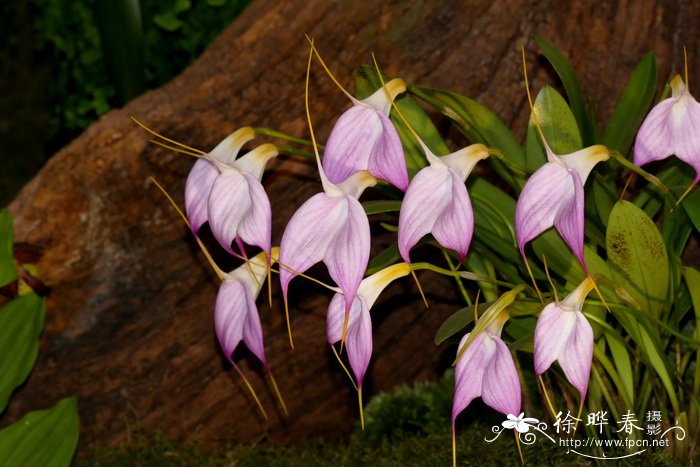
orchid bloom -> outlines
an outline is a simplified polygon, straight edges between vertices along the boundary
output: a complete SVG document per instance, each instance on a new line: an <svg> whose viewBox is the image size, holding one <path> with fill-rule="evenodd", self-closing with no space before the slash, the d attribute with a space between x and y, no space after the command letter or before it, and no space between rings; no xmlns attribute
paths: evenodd
<svg viewBox="0 0 700 467"><path fill-rule="evenodd" d="M221 273L224 280L218 291L215 308L215 330L220 345L227 358L232 362L232 354L242 340L248 349L261 361L265 368L270 369L265 356L262 329L257 307L255 302L267 275L267 260L263 251L246 263L229 273ZM278 248L272 248L272 255L277 256Z"/></svg>
<svg viewBox="0 0 700 467"><path fill-rule="evenodd" d="M372 351L372 325L369 311L382 291L393 281L410 273L410 266L405 263L400 263L388 267L362 280L349 312L345 337L345 344L350 365L355 375L358 387L360 387L369 363ZM346 321L346 306L344 294L337 292L330 303L327 314L327 339L331 345L343 339L344 329Z"/></svg>
<svg viewBox="0 0 700 467"><path fill-rule="evenodd" d="M293 215L284 231L280 247L280 278L284 299L286 304L289 283L292 279L320 261L325 263L331 277L339 287L346 299L345 313L349 313L359 286L367 267L370 251L370 231L368 218L358 199L364 189L375 184L377 180L367 172L359 172L340 184L332 184L326 177L320 164L319 169L324 190L307 200Z"/></svg>
<svg viewBox="0 0 700 467"><path fill-rule="evenodd" d="M586 395L593 355L594 335L592 328L581 311L586 297L595 286L593 278L589 276L572 292L563 301L548 304L541 313L537 322L534 335L534 362L536 375L540 375L546 371L554 361L558 361L568 381L579 391L582 400Z"/></svg>
<svg viewBox="0 0 700 467"><path fill-rule="evenodd" d="M453 433L457 417L476 397L481 397L485 404L506 415L520 413L521 403L521 392L520 383L513 359L510 351L500 337L503 326L509 317L505 310L483 331L473 338L470 344L456 364L455 373L455 389L452 410L452 421ZM458 355L469 338L470 332L461 339L458 349Z"/></svg>
<svg viewBox="0 0 700 467"><path fill-rule="evenodd" d="M634 163L639 166L658 160L664 159L674 154L681 160L695 169L696 175L691 187L700 182L700 104L690 93L682 78L677 75L671 81L672 97L666 99L657 104L650 112L642 124L636 138L634 149Z"/></svg>
<svg viewBox="0 0 700 467"><path fill-rule="evenodd" d="M264 251L269 253L271 246L271 210L269 200L260 182L265 166L270 159L278 154L276 147L270 144L264 144L252 150L240 158L236 158L242 146L254 137L253 129L247 127L238 130L225 139L208 154L196 162L188 176L185 189L185 199L186 211L195 234L207 220L215 237L227 251L232 252L231 243L237 238L246 243L260 247Z"/></svg>
<svg viewBox="0 0 700 467"><path fill-rule="evenodd" d="M583 186L593 167L599 162L609 159L608 149L601 145L596 145L565 155L556 155L542 137L548 162L535 171L527 181L517 201L515 216L515 224L518 247L523 258L525 257L525 247L527 243L551 227L555 228L575 254L585 271L588 272L583 253L584 239L584 193Z"/></svg>
<svg viewBox="0 0 700 467"><path fill-rule="evenodd" d="M408 174L402 145L395 127L388 117L394 99L407 88L401 79L394 79L365 99L359 100L347 94L354 105L339 117L329 137L324 150L323 168L329 180L333 183L340 183L359 171L368 170L373 176L387 181L404 192L408 184Z"/></svg>
<svg viewBox="0 0 700 467"><path fill-rule="evenodd" d="M425 234L432 233L439 244L457 252L461 261L466 256L472 237L474 226L473 212L469 196L464 182L476 163L489 155L486 147L481 144L474 144L446 156L440 157L435 156L422 141L420 141L430 165L420 170L410 183L401 206L398 229L398 239L399 251L404 261L410 262L409 251Z"/></svg>

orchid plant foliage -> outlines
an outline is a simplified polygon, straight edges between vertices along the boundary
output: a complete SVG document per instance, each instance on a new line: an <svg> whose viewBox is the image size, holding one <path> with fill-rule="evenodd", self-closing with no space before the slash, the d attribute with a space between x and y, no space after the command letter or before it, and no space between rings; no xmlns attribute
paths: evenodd
<svg viewBox="0 0 700 467"><path fill-rule="evenodd" d="M362 67L356 76L354 96L340 86L312 42L307 71L306 106L310 140L265 129L241 128L207 154L182 145L168 147L198 157L186 181L185 205L192 232L197 237L207 224L217 241L242 264L224 275L215 310L215 329L225 356L235 365L233 350L242 341L267 369L269 364L263 345L263 330L279 334L257 309L256 298L271 271L279 276L291 344L297 310L287 308L298 277L316 282L328 289L327 341L358 394L361 413L363 381L372 373L373 345L373 310L385 306L380 295L391 283L411 275L419 287L432 273L451 277L464 304L436 331L435 342L455 349L455 393L451 416L453 435L459 427L458 415L477 399L512 420L521 420L526 402L543 401L541 419L556 406L603 408L615 416L629 409L639 412L662 407L669 421L684 426L689 434L700 432L700 368L698 364L700 287L698 265L684 263L690 237L697 239L700 223L700 195L695 187L700 175L700 106L679 76L670 80L672 95L652 107L657 87L656 65L652 54L643 57L607 127L601 129L565 57L542 37L535 40L562 80L567 98L545 85L531 103L531 126L524 147L504 123L481 103L452 91L425 87L383 75L377 67ZM282 233L270 230L276 202L270 202L260 180L269 160L276 156L304 158L316 167L320 182L315 194L299 205ZM350 108L340 109L323 148L317 144L308 101L319 98L309 90L309 71L317 62L350 101ZM449 141L436 129L435 110L456 130ZM277 139L245 151L244 145L263 134ZM311 277L306 274L316 263L324 263L327 276ZM691 445L676 440L674 448L680 457L690 455ZM377 232L390 244L383 252L373 248ZM478 294L487 300L481 307L475 301Z"/></svg>

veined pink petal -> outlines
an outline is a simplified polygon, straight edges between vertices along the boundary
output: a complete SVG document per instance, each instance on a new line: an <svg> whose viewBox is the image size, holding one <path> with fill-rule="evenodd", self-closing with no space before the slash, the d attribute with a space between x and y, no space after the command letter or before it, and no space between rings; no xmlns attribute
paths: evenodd
<svg viewBox="0 0 700 467"><path fill-rule="evenodd" d="M346 338L346 348L350 365L356 377L358 387L362 385L363 379L369 364L371 357L373 348L372 333L372 324L368 306L360 299L356 299L361 305L358 315L352 327L348 326Z"/></svg>
<svg viewBox="0 0 700 467"><path fill-rule="evenodd" d="M520 412L521 406L521 392L520 383L512 356L508 348L505 344L499 337L486 333L487 338L491 340L496 349L485 371L484 376L482 394L482 398L485 403L494 409L504 414L515 414Z"/></svg>
<svg viewBox="0 0 700 467"><path fill-rule="evenodd" d="M208 202L209 223L214 236L227 251L232 252L231 243L237 235L240 223L249 213L252 203L250 189L247 179L237 170L233 169L220 174L216 179L212 187Z"/></svg>
<svg viewBox="0 0 700 467"><path fill-rule="evenodd" d="M323 160L323 169L328 179L333 183L340 183L357 171L368 170L370 155L381 136L383 131L383 127L378 111L362 104L351 107L341 115L333 128L325 146Z"/></svg>
<svg viewBox="0 0 700 467"><path fill-rule="evenodd" d="M370 154L368 170L373 175L388 182L403 191L406 190L409 184L408 174L404 152L398 133L395 127L388 117L382 113L378 113L379 118L382 126L382 132Z"/></svg>
<svg viewBox="0 0 700 467"><path fill-rule="evenodd" d="M259 180L254 176L246 172L241 172L248 185L248 192L251 202L250 208L241 221L236 235L247 244L258 246L264 251L269 253L271 246L271 209L268 196Z"/></svg>
<svg viewBox="0 0 700 467"><path fill-rule="evenodd" d="M219 172L212 163L204 159L199 159L195 163L189 173L186 181L185 190L185 210L190 223L192 232L196 234L204 223L208 222L208 213L207 204L212 185L219 174Z"/></svg>
<svg viewBox="0 0 700 467"><path fill-rule="evenodd" d="M454 425L457 416L476 398L481 396L485 371L487 366L496 352L496 345L486 336L485 332L474 338L470 345L456 364L455 373L455 387L452 408L452 424ZM470 334L468 333L461 339L458 349L462 349Z"/></svg>
<svg viewBox="0 0 700 467"><path fill-rule="evenodd" d="M593 355L594 335L592 328L584 316L580 311L566 311L575 315L575 325L569 336L568 341L562 350L558 360L561 367L569 382L580 392L582 400L585 397L589 381Z"/></svg>
<svg viewBox="0 0 700 467"><path fill-rule="evenodd" d="M696 176L693 183L700 181L700 104L689 93L680 99L686 101L682 103L685 105L684 112L678 112L678 115L675 114L675 107L672 112L672 116L674 124L674 141L675 139L674 152L677 157L694 168L696 172ZM681 105L680 101L676 107Z"/></svg>
<svg viewBox="0 0 700 467"><path fill-rule="evenodd" d="M240 342L244 340L249 350L257 356L263 364L267 366L263 345L263 337L258 313L253 295L242 282L235 280L227 280L220 286L215 307L215 328L218 340L227 358L231 360L232 354Z"/></svg>
<svg viewBox="0 0 700 467"><path fill-rule="evenodd" d="M359 387L362 383L363 379L370 361L373 347L372 338L372 327L369 309L366 303L361 297L357 296L354 300L349 312L346 338L345 343L349 362L357 381ZM333 344L341 340L346 316L345 309L345 299L341 293L336 293L332 299L328 309L327 322L327 336L329 343Z"/></svg>
<svg viewBox="0 0 700 467"><path fill-rule="evenodd" d="M461 261L466 255L472 238L474 227L473 211L469 196L464 182L452 171L450 171L452 182L452 190L451 199L437 219L432 230L433 235L440 245L452 249L458 253Z"/></svg>
<svg viewBox="0 0 700 467"><path fill-rule="evenodd" d="M668 98L656 105L647 116L640 128L635 141L634 152L634 163L640 166L652 161L663 159L673 154L674 148L673 139L674 135L671 125L671 112L676 101L674 98Z"/></svg>
<svg viewBox="0 0 700 467"><path fill-rule="evenodd" d="M294 214L285 228L280 247L280 280L284 296L287 297L288 283L299 273L303 273L310 267L323 259L330 245L334 240L338 231L344 226L348 217L348 206L347 197L341 196L330 196L324 193L318 193L305 202ZM293 272L286 268L290 268L297 272Z"/></svg>
<svg viewBox="0 0 700 467"><path fill-rule="evenodd" d="M370 249L370 230L368 218L360 203L354 197L344 196L347 209L347 216L345 222L339 225L334 239L328 246L323 259L328 269L330 275L348 300L354 299L368 265Z"/></svg>
<svg viewBox="0 0 700 467"><path fill-rule="evenodd" d="M539 168L527 181L517 201L515 214L516 228L516 235L521 255L525 255L524 250L527 243L554 225L555 218L560 211L563 204L570 203L575 194L575 187L572 176L565 166L557 162L548 162Z"/></svg>
<svg viewBox="0 0 700 467"><path fill-rule="evenodd" d="M453 190L453 177L448 168L428 166L422 169L412 180L407 190L402 203L399 219L398 239L399 251L404 261L410 262L410 250L421 238L432 231L438 219L450 202Z"/></svg>
<svg viewBox="0 0 700 467"><path fill-rule="evenodd" d="M561 354L564 347L568 342L570 336L576 323L575 313L562 310L556 303L549 303L542 311L537 321L534 336L534 364L536 375L542 375Z"/></svg>
<svg viewBox="0 0 700 467"><path fill-rule="evenodd" d="M572 197L562 197L560 205L554 219L554 225L556 229L577 257L585 272L588 272L588 268L585 262L583 250L584 244L584 193L582 185L578 175L574 170L569 170L570 181L573 185L574 191Z"/></svg>
<svg viewBox="0 0 700 467"><path fill-rule="evenodd" d="M694 168L696 172L696 177L693 184L700 182L700 104L689 92L687 87L680 76L676 75L671 81L672 97L661 102L652 109L639 130L635 144L634 163L640 166L651 161L663 159L673 154Z"/></svg>

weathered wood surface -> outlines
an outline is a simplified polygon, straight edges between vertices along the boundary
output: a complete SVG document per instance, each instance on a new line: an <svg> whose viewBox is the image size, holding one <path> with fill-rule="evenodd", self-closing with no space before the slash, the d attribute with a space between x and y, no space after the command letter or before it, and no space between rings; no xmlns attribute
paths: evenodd
<svg viewBox="0 0 700 467"><path fill-rule="evenodd" d="M523 1L489 0L388 2L307 0L289 1L258 0L187 70L170 84L141 97L122 110L112 111L56 155L12 203L17 239L45 248L37 267L54 290L48 300L46 329L36 370L11 405L6 421L32 408L47 406L67 394L78 394L82 427L81 449L118 443L135 424L181 439L197 435L209 447L231 439L254 439L266 431L274 440L347 433L356 419L355 395L325 344L325 309L329 295L297 278L292 284L292 314L297 350L289 351L280 298L271 310L261 303L268 355L290 410L290 417L281 419L270 390L244 357L241 365L260 393L272 419L261 420L237 376L228 368L214 341L212 318L217 281L173 210L147 179L155 175L181 202L185 176L192 162L149 143L147 135L129 120L130 113L179 141L207 149L242 125L268 126L296 135L307 135L303 106L303 85L308 48L303 34L310 34L340 80L350 87L353 70L375 53L386 72L416 83L453 89L482 101L522 135L528 113L521 74L520 45L526 46L535 89L554 80L552 71L536 55L533 36L540 33L555 43L571 58L601 116L606 119L637 62L650 49L657 55L662 79L682 70L682 46L688 46L692 87L700 70L700 3L689 1ZM457 303L450 281L429 279L431 309L425 311L410 280L393 285L374 311L375 351L367 382L366 397L404 382L435 377L442 355L432 344L433 333ZM272 163L265 181L274 211L273 237L277 242L293 210L321 187L311 165L285 158ZM317 66L312 79L312 108L319 135L323 141L337 115L349 104Z"/></svg>

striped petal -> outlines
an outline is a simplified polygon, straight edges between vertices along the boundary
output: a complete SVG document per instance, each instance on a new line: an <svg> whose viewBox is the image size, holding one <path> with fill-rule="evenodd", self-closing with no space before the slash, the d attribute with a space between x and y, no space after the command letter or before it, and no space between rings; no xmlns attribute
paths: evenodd
<svg viewBox="0 0 700 467"><path fill-rule="evenodd" d="M695 184L700 178L700 104L689 92L680 76L675 76L670 83L673 92L672 97L662 101L652 109L640 127L635 143L634 152L634 163L641 166L649 162L663 159L673 154L694 168L696 172Z"/></svg>
<svg viewBox="0 0 700 467"><path fill-rule="evenodd" d="M513 359L509 349L499 337L486 333L487 339L491 339L493 345L495 345L495 351L485 371L484 376L482 394L482 398L485 403L494 409L504 414L516 414L520 413L521 405L521 394L520 383Z"/></svg>
<svg viewBox="0 0 700 467"><path fill-rule="evenodd" d="M185 211L191 227L192 232L196 234L204 223L208 222L208 201L212 186L219 174L218 170L212 163L205 159L199 159L195 163L189 173L186 181L185 190Z"/></svg>
<svg viewBox="0 0 700 467"><path fill-rule="evenodd" d="M584 193L582 184L577 173L573 169L570 173L569 182L573 184L573 196L563 196L555 216L554 225L556 229L577 257L586 272L588 271L584 258L583 248L584 244Z"/></svg>
<svg viewBox="0 0 700 467"><path fill-rule="evenodd" d="M289 282L299 273L303 273L310 267L323 259L330 245L334 240L338 231L345 225L348 215L348 205L346 197L340 196L330 196L324 193L318 193L305 202L294 214L285 228L280 247L280 278L283 294L286 300Z"/></svg>
<svg viewBox="0 0 700 467"><path fill-rule="evenodd" d="M574 195L575 188L572 176L563 164L556 162L548 162L539 168L527 181L517 201L515 214L516 228L516 235L521 255L525 255L524 250L527 243L554 225L555 219L560 210L563 202L570 202Z"/></svg>
<svg viewBox="0 0 700 467"><path fill-rule="evenodd" d="M592 328L584 316L580 311L574 311L572 312L566 312L574 315L575 326L570 334L567 342L562 351L558 360L561 367L569 382L580 392L582 400L585 397L589 381L593 355L594 335Z"/></svg>
<svg viewBox="0 0 700 467"><path fill-rule="evenodd" d="M420 171L412 180L407 190L402 203L399 217L398 236L399 251L404 261L410 262L409 252L421 238L432 231L438 219L451 201L453 177L448 168L428 166ZM444 221L449 223L449 218Z"/></svg>
<svg viewBox="0 0 700 467"><path fill-rule="evenodd" d="M576 321L575 315L571 312L567 312L563 310L554 303L549 303L542 311L537 321L534 336L534 365L536 374L541 375L550 367L552 363L558 359L572 332Z"/></svg>
<svg viewBox="0 0 700 467"><path fill-rule="evenodd" d="M440 245L453 250L459 254L460 262L466 255L472 238L474 227L473 211L469 196L465 185L451 169L450 172L452 180L452 190L450 201L445 207L438 217L432 230L433 235Z"/></svg>
<svg viewBox="0 0 700 467"><path fill-rule="evenodd" d="M237 280L227 280L220 286L215 307L215 328L217 337L225 355L231 361L232 355L239 343L243 340L250 351L258 357L263 364L267 366L263 345L263 336L257 309L253 295L245 283Z"/></svg>
<svg viewBox="0 0 700 467"><path fill-rule="evenodd" d="M370 230L368 218L360 203L353 197L345 196L343 198L347 207L347 215L344 223L340 224L334 239L328 246L323 259L328 269L330 275L349 301L351 297L354 299L368 265L370 250Z"/></svg>
<svg viewBox="0 0 700 467"><path fill-rule="evenodd" d="M239 224L248 215L253 203L251 196L250 187L245 176L233 168L218 176L213 184L208 201L209 222L213 235L226 250L232 253L231 244L238 234Z"/></svg>
<svg viewBox="0 0 700 467"><path fill-rule="evenodd" d="M240 222L237 235L241 240L250 245L254 245L259 247L265 252L269 253L271 248L271 208L268 196L259 180L253 175L246 172L241 172L248 185L248 195L251 201L250 208Z"/></svg>
<svg viewBox="0 0 700 467"><path fill-rule="evenodd" d="M496 351L495 344L483 333L474 339L456 364L455 373L455 387L452 408L452 424L454 425L457 416L476 398L481 396L484 377L486 367L491 360ZM458 354L466 342L470 334L468 333L462 339L458 347Z"/></svg>
<svg viewBox="0 0 700 467"><path fill-rule="evenodd" d="M355 375L358 386L362 384L363 379L370 361L373 347L372 338L372 325L368 306L362 298L356 297L349 312L345 345L350 365ZM333 344L341 340L346 315L345 310L345 300L343 294L337 293L332 299L328 309L327 320L327 336L329 343Z"/></svg>

